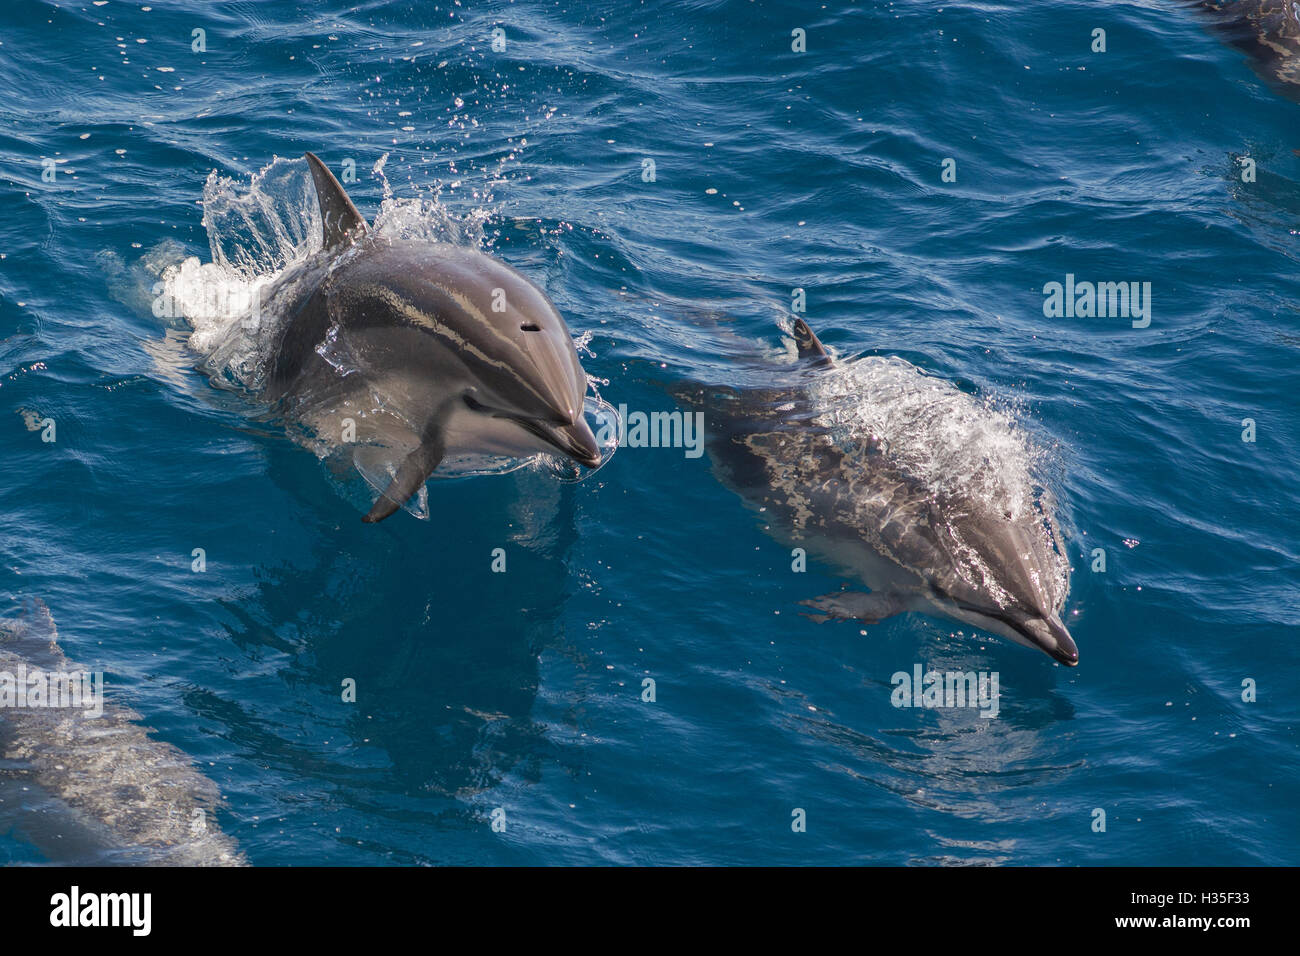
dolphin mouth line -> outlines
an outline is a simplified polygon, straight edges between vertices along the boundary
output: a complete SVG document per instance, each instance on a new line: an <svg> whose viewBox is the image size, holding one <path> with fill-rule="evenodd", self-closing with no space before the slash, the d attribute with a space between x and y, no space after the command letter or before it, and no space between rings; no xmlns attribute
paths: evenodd
<svg viewBox="0 0 1300 956"><path fill-rule="evenodd" d="M477 401L469 394L463 397L466 406L475 411L513 422L568 457L589 468L595 468L602 463L603 457L593 434L581 416L570 422L562 420L554 422L519 416L496 410Z"/></svg>
<svg viewBox="0 0 1300 956"><path fill-rule="evenodd" d="M1029 619L1043 624L1044 633L1040 633L1029 626L1028 622L1020 620L1005 611L982 608L959 602L959 607L1004 624L1027 641L1063 665L1071 667L1078 666L1079 660L1077 646L1064 626L1047 617L1037 617Z"/></svg>
<svg viewBox="0 0 1300 956"><path fill-rule="evenodd" d="M601 464L602 457L593 435L580 417L573 424L559 425L534 419L520 418L510 418L521 427L540 438L570 458L587 467L594 468Z"/></svg>
<svg viewBox="0 0 1300 956"><path fill-rule="evenodd" d="M1077 647L1072 639L1063 627L1054 627L1051 621L1045 621L1052 641L1050 645L1038 634L1026 627L1007 620L1008 625L1060 663L1070 667L1078 666L1079 658Z"/></svg>
<svg viewBox="0 0 1300 956"><path fill-rule="evenodd" d="M1029 627L1026 622L1018 622L1009 616L989 615L1004 622L1016 632L1057 661L1069 667L1077 666L1079 662L1078 650L1073 640L1063 626L1054 624L1053 620L1046 618L1035 619L1042 621L1047 633L1044 635Z"/></svg>

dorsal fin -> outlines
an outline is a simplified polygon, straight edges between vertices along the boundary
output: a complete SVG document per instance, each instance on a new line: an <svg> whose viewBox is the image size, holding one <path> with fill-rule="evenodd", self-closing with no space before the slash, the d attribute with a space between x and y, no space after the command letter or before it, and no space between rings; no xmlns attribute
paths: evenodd
<svg viewBox="0 0 1300 956"><path fill-rule="evenodd" d="M367 231L365 220L355 207L338 181L321 160L310 151L304 154L311 170L320 208L323 227L323 248L328 250L350 239L358 238Z"/></svg>
<svg viewBox="0 0 1300 956"><path fill-rule="evenodd" d="M798 354L801 359L814 359L816 365L831 365L831 359L819 339L803 319L795 318L793 325L793 331Z"/></svg>

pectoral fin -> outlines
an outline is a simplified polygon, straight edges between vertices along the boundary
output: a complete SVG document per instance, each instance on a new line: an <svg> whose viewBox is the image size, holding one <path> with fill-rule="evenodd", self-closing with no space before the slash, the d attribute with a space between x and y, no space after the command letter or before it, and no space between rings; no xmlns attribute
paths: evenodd
<svg viewBox="0 0 1300 956"><path fill-rule="evenodd" d="M907 595L896 592L864 592L842 591L828 594L800 602L801 604L825 612L819 615L804 615L815 621L822 622L832 619L856 620L872 624L910 609Z"/></svg>
<svg viewBox="0 0 1300 956"><path fill-rule="evenodd" d="M444 447L440 438L426 441L407 456L399 467L394 478L362 520L367 523L375 523L383 520L395 512L416 493L440 463L444 454Z"/></svg>

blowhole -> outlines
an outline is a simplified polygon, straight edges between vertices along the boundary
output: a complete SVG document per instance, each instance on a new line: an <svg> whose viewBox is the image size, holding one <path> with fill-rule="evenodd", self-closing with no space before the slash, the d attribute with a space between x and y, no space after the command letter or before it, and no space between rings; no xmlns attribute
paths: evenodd
<svg viewBox="0 0 1300 956"><path fill-rule="evenodd" d="M541 331L541 326L531 323L526 323L521 325L521 330L527 332L536 332Z"/></svg>

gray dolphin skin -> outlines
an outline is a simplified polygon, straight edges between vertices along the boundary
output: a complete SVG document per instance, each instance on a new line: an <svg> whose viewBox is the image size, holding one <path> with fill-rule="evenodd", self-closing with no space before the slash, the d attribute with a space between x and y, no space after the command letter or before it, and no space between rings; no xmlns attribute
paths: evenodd
<svg viewBox="0 0 1300 956"><path fill-rule="evenodd" d="M974 443L998 440L994 423L984 435L954 436L953 419L993 423L970 398L899 359L864 359L853 365L834 362L814 332L801 318L793 326L798 359L792 370L763 372L769 379L784 377L780 387L739 389L692 384L675 390L679 402L703 413L709 459L720 480L759 511L774 536L792 546L799 546L865 583L871 592L840 591L802 602L820 612L813 620L842 619L873 623L908 610L952 618L1041 651L1068 667L1078 664L1078 650L1061 617L1069 585L1069 563L1056 545L1055 521L1049 506L1037 497L1020 492L1005 496L988 492L1008 485L1004 475L938 474L929 445L959 450L947 464L990 459ZM878 431L848 412L869 385L854 373L876 374L883 399L913 409ZM842 399L838 407L826 400L827 386ZM928 410L915 396L935 396ZM1029 486L1027 471L1015 489Z"/></svg>
<svg viewBox="0 0 1300 956"><path fill-rule="evenodd" d="M1259 72L1290 98L1300 100L1300 0L1195 0L1196 5L1209 12L1228 41L1251 55L1259 65Z"/></svg>
<svg viewBox="0 0 1300 956"><path fill-rule="evenodd" d="M139 722L140 716L124 706L103 701L100 715L88 717L82 707L35 705L29 696L17 697L16 681L37 674L83 675L87 669L67 659L59 645L54 621L43 601L28 599L19 617L0 621L0 702L0 828L11 828L55 862L97 865L124 863L191 866L236 866L248 863L233 840L218 828L213 812L223 803L215 783L195 770L190 757L172 745L151 738Z"/></svg>
<svg viewBox="0 0 1300 956"><path fill-rule="evenodd" d="M583 416L587 380L565 322L547 296L517 270L481 252L444 243L393 239L373 234L332 173L313 153L307 154L323 222L323 252L312 262L283 279L270 294L283 318L266 384L266 398L318 434L336 434L345 418L355 423L358 450L376 449L384 467L363 472L381 494L363 521L379 522L403 506L447 457L478 455L518 458L555 451L585 466L596 467L602 458L593 433Z"/></svg>

